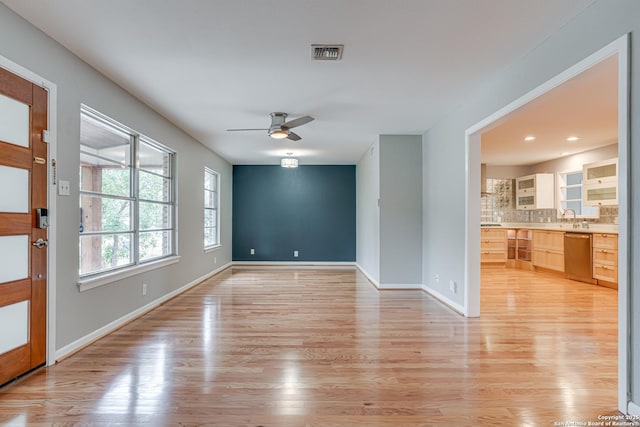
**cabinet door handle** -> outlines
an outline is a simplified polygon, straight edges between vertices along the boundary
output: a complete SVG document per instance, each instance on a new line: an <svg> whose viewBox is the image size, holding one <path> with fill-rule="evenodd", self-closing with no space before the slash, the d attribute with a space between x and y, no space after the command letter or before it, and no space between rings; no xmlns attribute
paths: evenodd
<svg viewBox="0 0 640 427"><path fill-rule="evenodd" d="M609 252L605 249L604 249L600 251L605 254Z"/></svg>

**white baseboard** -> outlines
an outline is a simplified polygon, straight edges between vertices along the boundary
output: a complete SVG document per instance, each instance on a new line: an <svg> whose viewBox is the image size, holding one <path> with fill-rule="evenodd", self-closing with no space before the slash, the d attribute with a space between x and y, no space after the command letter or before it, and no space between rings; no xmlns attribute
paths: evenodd
<svg viewBox="0 0 640 427"><path fill-rule="evenodd" d="M232 263L228 263L220 267L159 298L123 316L71 343L55 351L55 360L58 361L105 336L124 325L154 309L170 299L190 289L205 280L226 269L232 265Z"/></svg>
<svg viewBox="0 0 640 427"><path fill-rule="evenodd" d="M356 266L354 262L322 262L300 261L233 261L231 265L235 268L257 269L262 268L274 267L282 269L352 269Z"/></svg>
<svg viewBox="0 0 640 427"><path fill-rule="evenodd" d="M383 290L421 290L423 285L419 284L393 284L383 283L378 286L378 289Z"/></svg>
<svg viewBox="0 0 640 427"><path fill-rule="evenodd" d="M628 414L640 417L640 406L631 401L629 401L628 406Z"/></svg>
<svg viewBox="0 0 640 427"><path fill-rule="evenodd" d="M441 302L460 314L464 315L465 312L464 307L455 302L434 289L433 289L426 285L422 285L421 289Z"/></svg>
<svg viewBox="0 0 640 427"><path fill-rule="evenodd" d="M391 284L385 283L383 284L376 280L360 265L356 262L356 266L360 271L377 289L382 290L418 290L422 289L422 284Z"/></svg>
<svg viewBox="0 0 640 427"><path fill-rule="evenodd" d="M360 264L356 263L355 264L357 268L377 289L380 289L380 285L378 281L371 276Z"/></svg>

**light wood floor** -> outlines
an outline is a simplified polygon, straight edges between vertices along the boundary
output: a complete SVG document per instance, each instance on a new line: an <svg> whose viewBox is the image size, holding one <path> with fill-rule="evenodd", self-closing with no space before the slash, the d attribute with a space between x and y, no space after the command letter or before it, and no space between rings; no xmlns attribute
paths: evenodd
<svg viewBox="0 0 640 427"><path fill-rule="evenodd" d="M616 414L617 361L617 291L528 272L493 268L482 271L482 318L465 319L420 291L378 291L357 271L267 270L227 270L51 368L41 370L0 390L0 425L163 425L262 426L551 426L560 421L596 421L598 416Z"/></svg>

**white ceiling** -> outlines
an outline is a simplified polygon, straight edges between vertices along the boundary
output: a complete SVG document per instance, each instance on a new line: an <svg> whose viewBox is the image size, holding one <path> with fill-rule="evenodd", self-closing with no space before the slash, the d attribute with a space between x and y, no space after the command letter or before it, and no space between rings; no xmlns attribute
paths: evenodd
<svg viewBox="0 0 640 427"><path fill-rule="evenodd" d="M618 59L616 55L606 59L515 111L496 127L482 134L482 162L491 165L533 165L549 160L590 150L618 142ZM524 141L526 136L535 136L535 141ZM571 136L579 137L577 141L566 141Z"/></svg>
<svg viewBox="0 0 640 427"><path fill-rule="evenodd" d="M421 134L462 103L469 94L540 44L545 39L595 0L226 0L2 0L3 3L207 146L234 164L276 164L284 153L292 151L302 164L355 164L379 134ZM295 130L303 138L300 142L270 140L265 132L225 132L229 128L267 128L271 111L284 111L292 118L311 114L316 120ZM311 62L310 45L314 43L339 43L345 45L342 62Z"/></svg>

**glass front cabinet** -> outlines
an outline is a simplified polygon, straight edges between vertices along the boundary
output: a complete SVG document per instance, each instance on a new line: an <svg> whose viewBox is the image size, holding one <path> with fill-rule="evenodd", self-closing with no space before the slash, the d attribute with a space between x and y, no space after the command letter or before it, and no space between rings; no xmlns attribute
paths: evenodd
<svg viewBox="0 0 640 427"><path fill-rule="evenodd" d="M516 178L516 208L520 210L541 209L550 209L554 208L555 202L554 189L554 175L551 173L539 173L535 174Z"/></svg>
<svg viewBox="0 0 640 427"><path fill-rule="evenodd" d="M583 167L583 205L594 206L618 205L618 158L586 164Z"/></svg>

